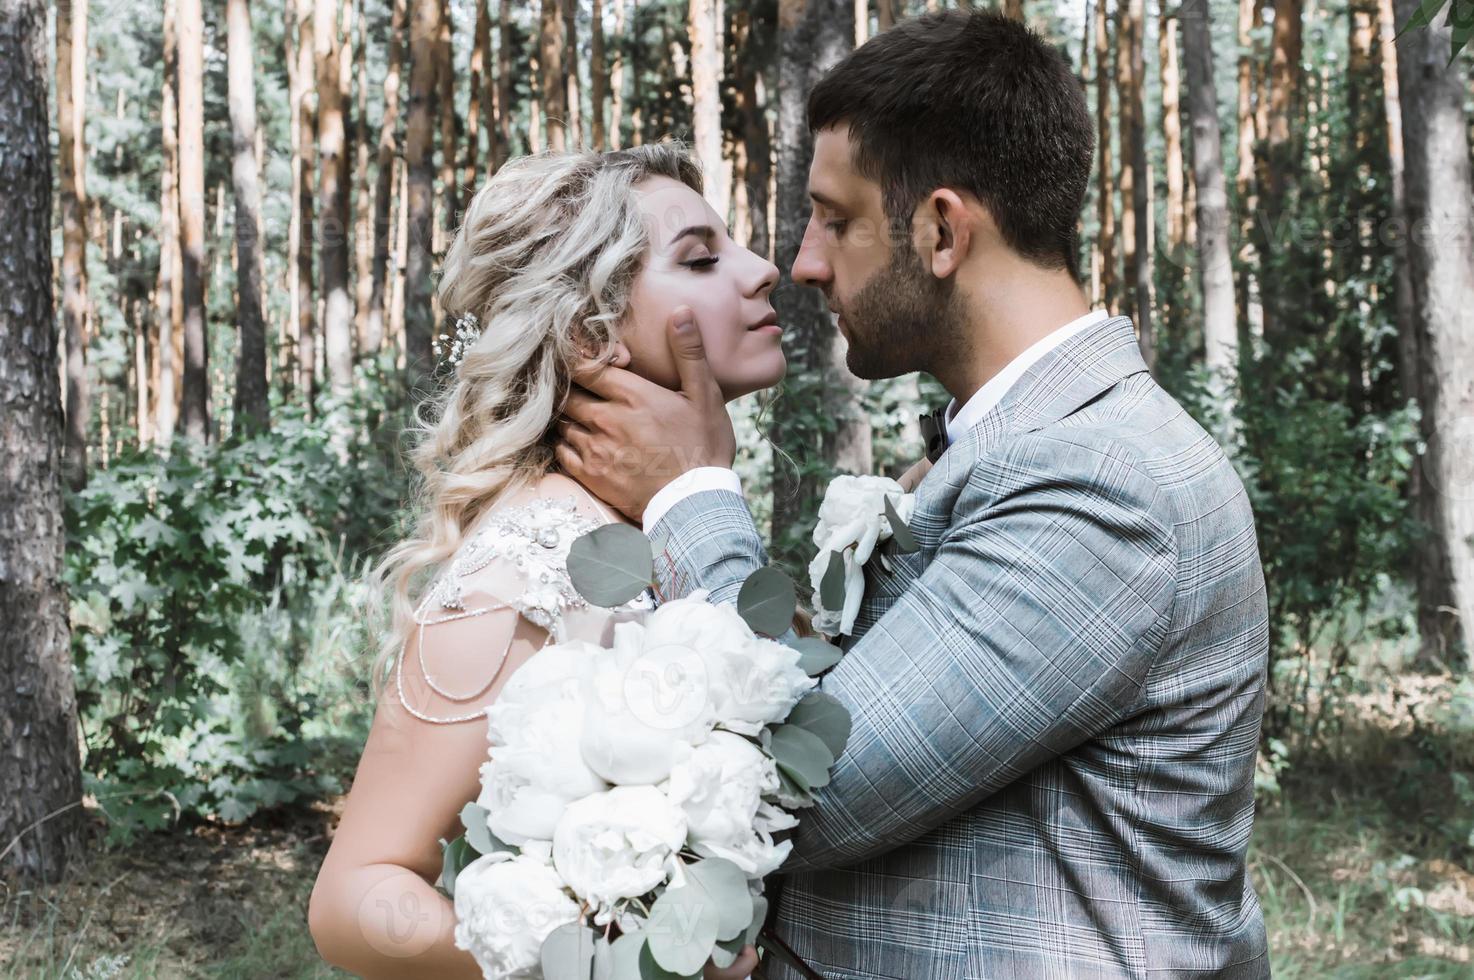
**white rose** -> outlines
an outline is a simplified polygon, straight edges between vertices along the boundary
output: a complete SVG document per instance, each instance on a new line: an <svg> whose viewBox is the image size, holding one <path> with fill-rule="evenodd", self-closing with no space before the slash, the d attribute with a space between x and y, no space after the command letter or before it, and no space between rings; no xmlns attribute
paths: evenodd
<svg viewBox="0 0 1474 980"><path fill-rule="evenodd" d="M821 505L812 540L819 550L809 567L815 610L814 627L827 635L848 634L852 629L864 592L863 568L879 544L892 536L892 529L885 512L885 501L887 497L903 522L909 521L914 511L915 498L896 481L885 477L840 475L830 482ZM844 566L844 603L840 610L828 610L821 604L820 584L828 568L830 552L840 553Z"/></svg>
<svg viewBox="0 0 1474 980"><path fill-rule="evenodd" d="M672 766L689 746L704 741L715 722L706 661L685 644L651 643L645 624L624 621L615 626L613 647L602 654L584 680L585 714L580 747L587 766L605 780L620 785L654 784L667 777Z"/></svg>
<svg viewBox="0 0 1474 980"><path fill-rule="evenodd" d="M553 868L532 858L497 853L480 857L462 869L456 879L454 905L456 920L454 939L457 948L471 952L487 978L541 978L540 947L550 932L562 924L579 920L580 906L566 893L564 883Z"/></svg>
<svg viewBox="0 0 1474 980"><path fill-rule="evenodd" d="M576 894L597 907L596 924L607 922L615 901L645 894L666 880L670 860L685 841L687 830L685 815L661 792L652 786L619 786L569 804L554 833L552 856L557 872Z"/></svg>
<svg viewBox="0 0 1474 980"><path fill-rule="evenodd" d="M728 858L750 877L762 877L777 869L791 850L791 841L774 844L769 831L795 825L797 821L761 800L762 794L777 792L779 781L774 761L750 741L734 734L717 730L706 743L694 748L689 758L674 766L666 788L670 801L681 808L686 816L690 846L699 856Z"/></svg>

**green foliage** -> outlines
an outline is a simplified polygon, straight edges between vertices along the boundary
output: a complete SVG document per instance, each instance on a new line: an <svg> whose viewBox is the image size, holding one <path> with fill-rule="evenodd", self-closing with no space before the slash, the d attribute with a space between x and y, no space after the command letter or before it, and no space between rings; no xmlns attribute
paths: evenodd
<svg viewBox="0 0 1474 980"><path fill-rule="evenodd" d="M86 785L112 820L110 834L126 838L139 828L156 829L186 813L241 821L259 808L337 792L364 739L367 712L351 664L368 639L361 618L354 615L359 556L393 527L397 492L385 483L390 469L360 444L335 449L330 421L313 422L283 411L270 434L206 448L180 439L168 457L148 452L128 456L93 474L88 487L68 500L65 577L72 597L73 655L85 748Z"/></svg>

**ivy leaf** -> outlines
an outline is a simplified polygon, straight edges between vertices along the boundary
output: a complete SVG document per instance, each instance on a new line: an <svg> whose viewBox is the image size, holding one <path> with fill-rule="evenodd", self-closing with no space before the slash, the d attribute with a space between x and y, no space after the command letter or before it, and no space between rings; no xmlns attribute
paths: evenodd
<svg viewBox="0 0 1474 980"><path fill-rule="evenodd" d="M569 553L567 567L572 584L586 600L597 606L612 608L630 601L643 592L653 581L653 562L650 541L638 528L620 523L610 523L581 536L574 541Z"/></svg>
<svg viewBox="0 0 1474 980"><path fill-rule="evenodd" d="M791 627L797 604L794 582L783 572L772 565L757 570L745 580L739 592L737 603L738 612L756 633L774 636L782 634Z"/></svg>

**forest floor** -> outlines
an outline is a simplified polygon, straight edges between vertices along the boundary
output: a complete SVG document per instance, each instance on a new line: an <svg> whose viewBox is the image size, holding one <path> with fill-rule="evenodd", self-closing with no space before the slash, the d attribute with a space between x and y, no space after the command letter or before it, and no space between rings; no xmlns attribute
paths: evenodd
<svg viewBox="0 0 1474 980"><path fill-rule="evenodd" d="M1474 978L1474 840L1463 840L1474 757L1468 738L1427 721L1447 707L1449 683L1400 682L1398 696L1351 699L1339 714L1343 723L1317 753L1308 753L1280 776L1281 790L1260 803L1249 860L1270 935L1274 975L1279 979ZM321 963L306 928L306 903L341 800L309 810L263 814L241 827L206 825L143 837L128 847L96 852L60 885L26 888L0 881L0 976L7 978L322 978L347 976Z"/></svg>

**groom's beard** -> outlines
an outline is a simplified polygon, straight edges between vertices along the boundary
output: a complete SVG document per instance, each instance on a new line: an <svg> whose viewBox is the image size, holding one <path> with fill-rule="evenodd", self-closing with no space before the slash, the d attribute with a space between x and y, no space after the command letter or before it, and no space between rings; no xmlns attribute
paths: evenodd
<svg viewBox="0 0 1474 980"><path fill-rule="evenodd" d="M840 312L846 323L848 339L847 367L858 378L872 380L896 377L918 371L932 371L935 357L956 347L961 337L962 311L952 280L940 280L928 271L910 242L902 239L893 249L889 266L873 275Z"/></svg>

